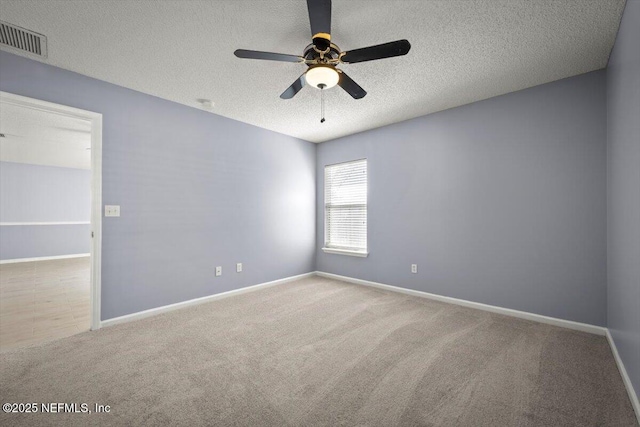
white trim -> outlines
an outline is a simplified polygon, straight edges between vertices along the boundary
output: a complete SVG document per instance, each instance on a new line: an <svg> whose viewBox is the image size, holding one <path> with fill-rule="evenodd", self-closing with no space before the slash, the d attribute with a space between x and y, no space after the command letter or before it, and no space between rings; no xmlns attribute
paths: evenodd
<svg viewBox="0 0 640 427"><path fill-rule="evenodd" d="M631 402L633 409L640 425L640 403L637 395L635 391L632 383L629 377L625 367L619 354L613 338L611 334L609 329L607 329L606 336L610 346L619 371L623 380L625 386Z"/></svg>
<svg viewBox="0 0 640 427"><path fill-rule="evenodd" d="M555 318L527 312L505 308L449 297L384 284L318 271L316 275L361 285L379 288L386 290L454 304L519 318L590 333L603 336L606 334L606 328L602 327L578 322Z"/></svg>
<svg viewBox="0 0 640 427"><path fill-rule="evenodd" d="M322 251L326 253L345 255L359 257L366 257L368 256L368 252L359 251L333 248L324 247L323 246Z"/></svg>
<svg viewBox="0 0 640 427"><path fill-rule="evenodd" d="M278 285L316 275L316 272L311 272L298 275L246 287L238 289L202 297L167 305L142 311L101 321L101 327L105 327L132 321L143 319L149 317L183 308L242 294Z"/></svg>
<svg viewBox="0 0 640 427"><path fill-rule="evenodd" d="M55 114L67 117L83 119L84 120L90 120L97 115L101 116L101 114L80 109L55 103L44 101L37 99L0 91L0 102L12 105Z"/></svg>
<svg viewBox="0 0 640 427"><path fill-rule="evenodd" d="M92 173L91 192L91 221L93 237L91 249L91 330L100 328L101 268L101 255L102 217L101 213L102 195L102 114L72 107L49 102L0 91L0 103L4 103L31 109L89 121L91 125L91 169Z"/></svg>
<svg viewBox="0 0 640 427"><path fill-rule="evenodd" d="M0 226L33 226L54 225L88 225L92 223L89 221L80 221L76 222L0 222Z"/></svg>
<svg viewBox="0 0 640 427"><path fill-rule="evenodd" d="M0 264L8 264L28 262L41 261L53 260L66 259L86 257L90 257L90 253L84 253L82 254L75 254L56 256L38 257L30 258L8 259L4 260L0 260Z"/></svg>
<svg viewBox="0 0 640 427"><path fill-rule="evenodd" d="M91 184L91 225L92 241L91 252L92 256L91 271L91 294L90 298L91 308L91 330L96 330L100 328L101 316L101 273L102 257L101 253L102 243L102 114L92 113L91 126L91 169L92 173Z"/></svg>

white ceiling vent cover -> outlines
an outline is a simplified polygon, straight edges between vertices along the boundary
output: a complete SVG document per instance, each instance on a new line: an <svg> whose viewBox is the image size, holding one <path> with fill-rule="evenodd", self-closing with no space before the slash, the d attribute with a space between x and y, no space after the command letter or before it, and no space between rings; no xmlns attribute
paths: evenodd
<svg viewBox="0 0 640 427"><path fill-rule="evenodd" d="M7 48L39 57L43 58L47 58L47 38L43 35L3 21L0 21L0 47Z"/></svg>

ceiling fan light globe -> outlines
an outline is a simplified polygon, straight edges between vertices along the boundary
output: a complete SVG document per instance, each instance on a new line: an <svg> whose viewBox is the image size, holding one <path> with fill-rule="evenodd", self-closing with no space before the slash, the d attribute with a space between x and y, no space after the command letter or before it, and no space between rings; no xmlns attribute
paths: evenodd
<svg viewBox="0 0 640 427"><path fill-rule="evenodd" d="M305 79L307 84L316 88L328 89L336 86L339 80L339 75L335 68L327 66L322 65L309 68L305 75ZM325 85L322 88L321 85Z"/></svg>

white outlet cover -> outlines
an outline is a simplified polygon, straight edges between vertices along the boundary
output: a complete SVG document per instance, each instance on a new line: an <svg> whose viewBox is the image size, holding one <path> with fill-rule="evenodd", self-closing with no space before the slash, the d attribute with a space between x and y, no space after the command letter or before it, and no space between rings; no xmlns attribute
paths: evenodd
<svg viewBox="0 0 640 427"><path fill-rule="evenodd" d="M415 274L417 273L417 264L412 264L411 267L411 272Z"/></svg>
<svg viewBox="0 0 640 427"><path fill-rule="evenodd" d="M242 263L237 263L236 266L236 270L238 273L243 271L243 267Z"/></svg>
<svg viewBox="0 0 640 427"><path fill-rule="evenodd" d="M119 217L120 215L120 206L118 205L105 205L105 217Z"/></svg>

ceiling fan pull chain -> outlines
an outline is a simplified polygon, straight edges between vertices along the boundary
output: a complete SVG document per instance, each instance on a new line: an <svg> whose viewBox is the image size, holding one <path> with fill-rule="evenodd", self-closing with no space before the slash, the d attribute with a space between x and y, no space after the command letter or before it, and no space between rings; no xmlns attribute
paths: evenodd
<svg viewBox="0 0 640 427"><path fill-rule="evenodd" d="M325 105L324 96L324 91L325 85L323 84L318 85L321 91L321 118L320 122L323 123L325 122L325 108L324 103Z"/></svg>

